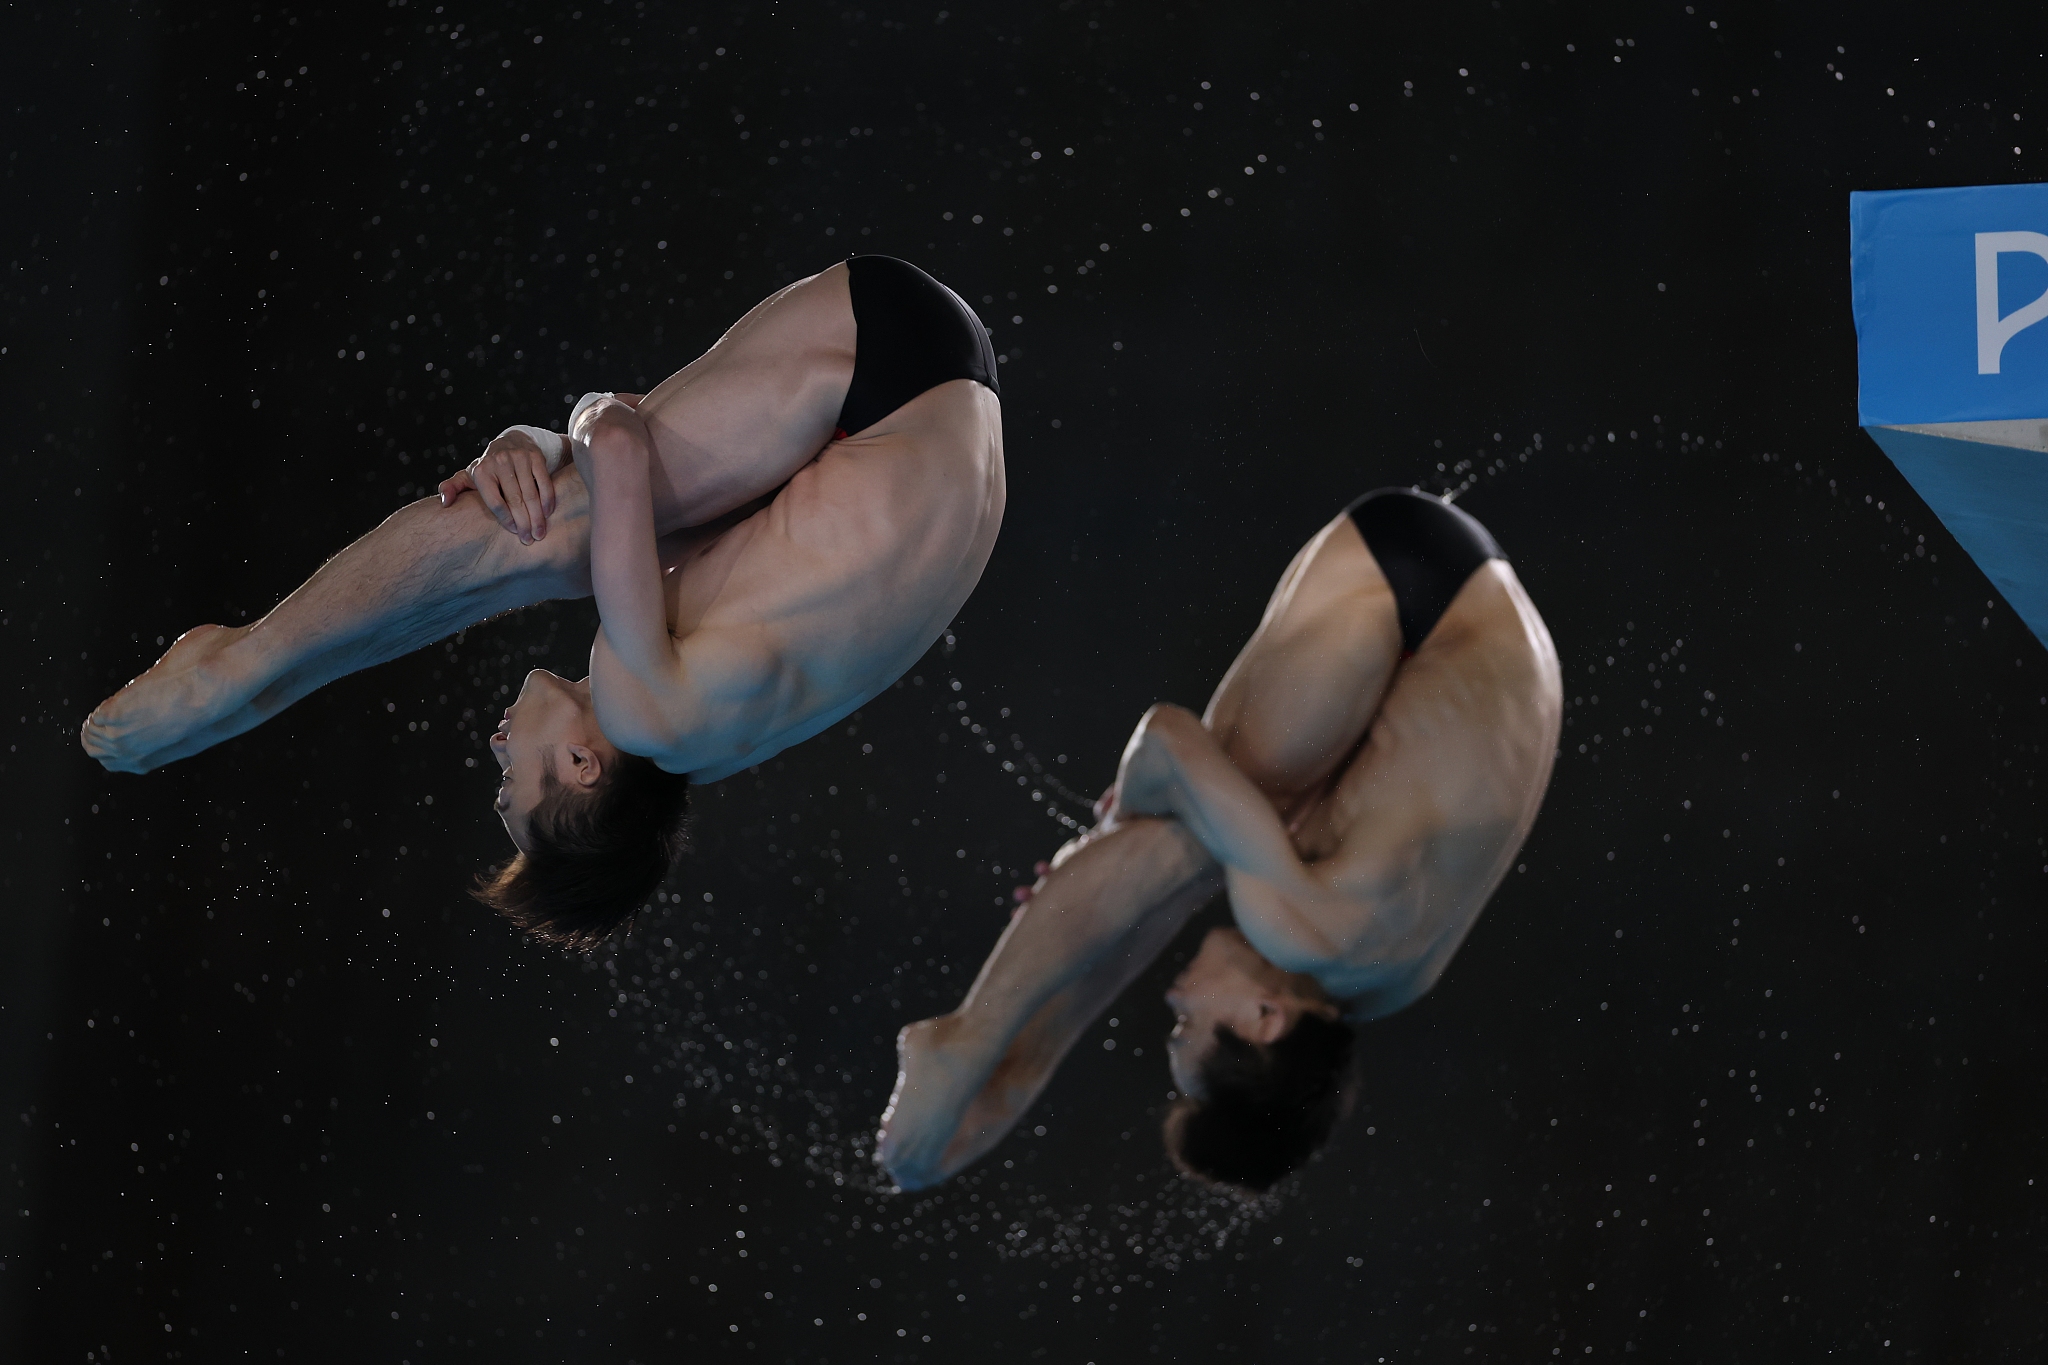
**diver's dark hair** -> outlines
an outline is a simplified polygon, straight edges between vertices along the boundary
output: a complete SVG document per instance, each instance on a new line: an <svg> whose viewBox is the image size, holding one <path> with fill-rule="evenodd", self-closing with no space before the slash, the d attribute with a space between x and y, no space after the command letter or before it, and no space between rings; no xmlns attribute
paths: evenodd
<svg viewBox="0 0 2048 1365"><path fill-rule="evenodd" d="M1182 1098L1171 1107L1164 1123L1164 1137L1169 1156L1182 1172L1204 1181L1255 1193L1264 1192L1308 1159L1326 1141L1351 1103L1349 1075L1355 1040L1351 1026L1305 1011L1290 1032L1262 1048L1220 1024L1215 1029L1217 1045L1202 1070L1206 1099Z"/></svg>
<svg viewBox="0 0 2048 1365"><path fill-rule="evenodd" d="M686 776L664 772L651 759L620 753L593 791L578 791L561 782L551 767L544 772L542 795L529 820L529 848L493 874L481 877L472 895L539 939L577 951L592 950L629 921L684 850L689 788Z"/></svg>

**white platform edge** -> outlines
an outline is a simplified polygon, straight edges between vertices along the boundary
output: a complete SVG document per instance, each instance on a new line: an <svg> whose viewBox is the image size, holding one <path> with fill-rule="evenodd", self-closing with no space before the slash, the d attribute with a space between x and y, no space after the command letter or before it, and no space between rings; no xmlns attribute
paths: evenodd
<svg viewBox="0 0 2048 1365"><path fill-rule="evenodd" d="M2048 419L2008 419L2004 420L1916 425L1899 425L1886 428L1937 437L2032 451L2048 454Z"/></svg>

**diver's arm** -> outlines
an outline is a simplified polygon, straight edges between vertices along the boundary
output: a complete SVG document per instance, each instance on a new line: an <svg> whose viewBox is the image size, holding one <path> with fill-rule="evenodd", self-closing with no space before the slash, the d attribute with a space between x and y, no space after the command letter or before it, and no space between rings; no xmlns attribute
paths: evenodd
<svg viewBox="0 0 2048 1365"><path fill-rule="evenodd" d="M614 657L651 691L664 692L675 682L679 666L668 624L652 504L651 466L654 449L643 422L624 404L600 403L581 423L589 450L584 476L591 487L592 546L591 565L593 589Z"/></svg>
<svg viewBox="0 0 2048 1365"><path fill-rule="evenodd" d="M591 579L603 625L592 650L592 677L600 724L611 741L631 753L668 756L677 748L683 726L676 706L684 691L683 658L669 629L661 563L652 507L651 465L654 447L643 422L631 408L613 401L597 404L575 425L587 447L584 474L591 487Z"/></svg>
<svg viewBox="0 0 2048 1365"><path fill-rule="evenodd" d="M1159 704L1148 711L1127 744L1115 789L1114 815L1172 816L1231 877L1233 907L1239 927L1262 955L1285 971L1316 971L1341 958L1344 949L1305 911L1329 895L1308 871L1272 803L1231 759L1197 716L1181 707Z"/></svg>

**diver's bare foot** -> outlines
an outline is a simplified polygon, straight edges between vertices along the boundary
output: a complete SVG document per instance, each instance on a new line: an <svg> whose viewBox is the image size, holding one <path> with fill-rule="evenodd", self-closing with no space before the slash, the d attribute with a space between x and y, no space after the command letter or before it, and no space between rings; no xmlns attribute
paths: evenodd
<svg viewBox="0 0 2048 1365"><path fill-rule="evenodd" d="M962 1170L993 1150L1009 1133L1040 1094L1051 1077L1053 1068L1029 1046L1014 1046L962 1114L941 1163L944 1179Z"/></svg>
<svg viewBox="0 0 2048 1365"><path fill-rule="evenodd" d="M182 634L156 663L95 709L81 727L80 738L85 751L110 771L144 773L164 760L151 760L190 734L210 724L247 701L246 688L230 678L221 664L222 652L249 628L202 625Z"/></svg>
<svg viewBox="0 0 2048 1365"><path fill-rule="evenodd" d="M946 1160L962 1116L980 1088L985 1068L975 1065L958 1045L962 1029L958 1016L948 1015L916 1022L905 1027L898 1035L899 1076L881 1120L875 1158L904 1190L923 1188L942 1182L958 1168Z"/></svg>

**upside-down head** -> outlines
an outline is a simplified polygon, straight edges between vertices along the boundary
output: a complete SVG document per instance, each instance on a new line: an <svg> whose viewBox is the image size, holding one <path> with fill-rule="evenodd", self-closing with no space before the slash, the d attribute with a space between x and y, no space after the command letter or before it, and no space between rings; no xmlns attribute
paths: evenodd
<svg viewBox="0 0 2048 1365"><path fill-rule="evenodd" d="M1197 1179L1251 1193L1264 1192L1308 1159L1329 1137L1352 1101L1353 1030L1340 1019L1338 1008L1311 978L1287 973L1267 962L1235 929L1211 929L1199 952L1166 995L1178 1019L1168 1042L1169 1064L1180 1095L1163 1125L1167 1151L1178 1168Z"/></svg>
<svg viewBox="0 0 2048 1365"><path fill-rule="evenodd" d="M502 774L495 807L519 853L510 863L479 882L475 896L539 939L579 951L594 948L628 922L664 878L683 850L689 794L686 776L664 772L649 759L625 753L605 739L596 722L588 680L573 683L545 670L533 671L490 742Z"/></svg>

